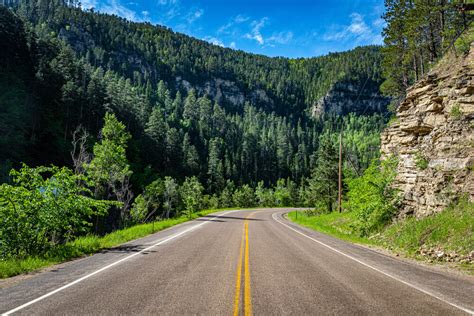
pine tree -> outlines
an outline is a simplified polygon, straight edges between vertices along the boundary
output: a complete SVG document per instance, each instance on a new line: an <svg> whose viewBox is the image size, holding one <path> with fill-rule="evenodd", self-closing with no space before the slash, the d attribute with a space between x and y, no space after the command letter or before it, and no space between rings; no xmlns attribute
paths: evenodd
<svg viewBox="0 0 474 316"><path fill-rule="evenodd" d="M191 144L189 135L187 132L184 137L182 147L182 151L183 163L186 174L187 175L196 175L199 171L199 156L195 146Z"/></svg>
<svg viewBox="0 0 474 316"><path fill-rule="evenodd" d="M318 201L316 206L324 209L328 212L332 211L337 198L338 174L338 153L335 145L331 138L329 132L320 136L320 144L317 153L317 158L315 167L312 173L312 177L309 180L309 190L314 199Z"/></svg>
<svg viewBox="0 0 474 316"><path fill-rule="evenodd" d="M221 138L215 138L210 141L209 147L208 164L208 188L210 192L218 192L222 189L225 184L224 173L224 166L221 157L223 142Z"/></svg>

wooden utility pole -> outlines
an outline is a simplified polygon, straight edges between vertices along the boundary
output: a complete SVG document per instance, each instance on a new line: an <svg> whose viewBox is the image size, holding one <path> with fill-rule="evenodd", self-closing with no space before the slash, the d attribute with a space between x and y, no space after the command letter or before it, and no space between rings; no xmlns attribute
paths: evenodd
<svg viewBox="0 0 474 316"><path fill-rule="evenodd" d="M339 137L339 166L338 185L338 211L341 212L342 212L342 129L341 129Z"/></svg>

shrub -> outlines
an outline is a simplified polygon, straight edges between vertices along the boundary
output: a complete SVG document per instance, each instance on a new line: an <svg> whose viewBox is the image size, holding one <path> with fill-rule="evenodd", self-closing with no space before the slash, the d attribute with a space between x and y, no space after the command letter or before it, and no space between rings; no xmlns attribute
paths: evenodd
<svg viewBox="0 0 474 316"><path fill-rule="evenodd" d="M258 206L266 207L270 207L275 206L276 202L275 203L274 193L272 189L270 188L265 188L264 185L263 181L260 181L257 186L255 190L255 192L256 202Z"/></svg>
<svg viewBox="0 0 474 316"><path fill-rule="evenodd" d="M453 106L452 107L450 111L450 115L454 118L453 119L457 120L461 119L462 116L462 112L459 105L457 104Z"/></svg>
<svg viewBox="0 0 474 316"><path fill-rule="evenodd" d="M165 185L162 179L157 179L151 183L145 188L144 192L136 197L131 209L130 213L129 224L134 224L143 223L152 218L156 218L157 212L163 204L164 197Z"/></svg>
<svg viewBox="0 0 474 316"><path fill-rule="evenodd" d="M193 176L194 177L186 177L186 178L180 189L181 195L185 208L187 214L190 219L193 213L199 210L202 204L203 197L202 193L204 189L203 187L197 178Z"/></svg>
<svg viewBox="0 0 474 316"><path fill-rule="evenodd" d="M42 254L54 245L64 243L79 235L87 233L92 225L91 220L92 216L105 214L111 205L120 205L116 202L95 200L91 198L92 192L81 185L87 181L83 176L75 175L69 168L49 167L42 167L32 168L25 165L18 171L14 170L10 172L14 185L2 184L0 188L0 257L20 257Z"/></svg>
<svg viewBox="0 0 474 316"><path fill-rule="evenodd" d="M399 161L393 157L382 162L374 161L372 163L362 176L349 181L348 201L344 205L351 211L356 212L356 220L354 224L354 229L362 236L366 236L380 229L390 222L397 209L398 193L391 185L396 175L396 167Z"/></svg>
<svg viewBox="0 0 474 316"><path fill-rule="evenodd" d="M414 157L416 167L420 169L420 170L424 170L427 168L428 168L429 163L428 161L421 153L417 152L415 155L415 159Z"/></svg>
<svg viewBox="0 0 474 316"><path fill-rule="evenodd" d="M235 191L232 197L233 199L234 205L240 207L250 207L255 206L255 197L253 189L248 185L243 185L242 187L236 190Z"/></svg>

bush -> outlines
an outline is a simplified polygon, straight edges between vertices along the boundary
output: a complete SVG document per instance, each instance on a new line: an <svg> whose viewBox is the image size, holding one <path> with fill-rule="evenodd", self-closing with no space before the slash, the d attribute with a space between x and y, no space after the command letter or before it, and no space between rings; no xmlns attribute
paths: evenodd
<svg viewBox="0 0 474 316"><path fill-rule="evenodd" d="M12 170L10 174L13 180L13 185L4 184L0 186L0 254L1 258L12 257L23 257L31 255L40 255L47 251L51 246L64 243L79 235L87 233L92 225L91 220L92 216L105 214L110 206L119 204L115 202L96 200L90 197L93 193L81 185L87 181L83 176L75 175L69 168L49 167L42 167L32 168L25 165L18 171Z"/></svg>
<svg viewBox="0 0 474 316"><path fill-rule="evenodd" d="M240 207L250 207L255 206L255 197L253 189L248 185L243 185L242 187L236 190L235 191L232 197L233 199L234 205Z"/></svg>
<svg viewBox="0 0 474 316"><path fill-rule="evenodd" d="M428 168L429 163L428 161L421 153L417 152L415 155L415 163L416 167L420 169L420 170L424 170Z"/></svg>
<svg viewBox="0 0 474 316"><path fill-rule="evenodd" d="M157 212L163 204L164 197L165 185L162 179L157 179L151 183L145 188L144 192L136 197L131 209L130 214L129 224L134 225L134 224L143 223L147 221L151 218L156 218Z"/></svg>
<svg viewBox="0 0 474 316"><path fill-rule="evenodd" d="M191 218L193 213L199 210L202 205L203 199L203 195L202 193L204 189L203 187L197 178L193 176L194 177L186 177L186 178L180 189L181 196L184 204L186 212L188 217Z"/></svg>
<svg viewBox="0 0 474 316"><path fill-rule="evenodd" d="M451 107L450 114L453 119L457 120L461 119L462 115L462 112L459 105L457 104Z"/></svg>
<svg viewBox="0 0 474 316"><path fill-rule="evenodd" d="M255 193L256 201L257 205L263 207L271 207L276 205L274 194L273 190L270 188L265 188L264 185L263 181L260 181L255 189Z"/></svg>
<svg viewBox="0 0 474 316"><path fill-rule="evenodd" d="M398 160L394 158L390 158L381 163L374 161L364 173L361 177L349 181L348 201L344 204L349 210L356 213L356 220L354 224L354 229L362 236L366 236L373 232L377 231L390 222L393 216L397 212L398 192L391 185L396 175L396 168L398 164Z"/></svg>
<svg viewBox="0 0 474 316"><path fill-rule="evenodd" d="M292 180L288 180L288 185L287 185L285 180L283 179L279 179L275 188L274 194L277 206L288 206L293 204L293 198L291 190L294 186L293 182L290 181Z"/></svg>

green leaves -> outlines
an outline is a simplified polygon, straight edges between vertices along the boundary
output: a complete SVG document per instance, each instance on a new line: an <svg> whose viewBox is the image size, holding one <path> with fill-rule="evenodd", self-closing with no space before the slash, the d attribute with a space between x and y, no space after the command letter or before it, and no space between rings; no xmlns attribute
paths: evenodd
<svg viewBox="0 0 474 316"><path fill-rule="evenodd" d="M407 88L429 71L429 70L442 55L447 47L463 29L463 23L461 15L458 9L459 2L451 0L433 2L425 0L417 1L393 0L385 0L385 10L384 18L387 24L383 31L385 46L382 50L383 56L383 73L386 79L381 88L384 93L394 96L403 96Z"/></svg>
<svg viewBox="0 0 474 316"><path fill-rule="evenodd" d="M398 191L390 186L396 175L396 168L398 164L398 160L393 157L380 163L376 160L373 161L369 168L365 171L363 176L349 181L349 191L347 195L348 200L343 206L349 210L356 213L357 220L353 226L359 232L361 236L366 236L373 232L378 230L391 221L393 216L397 212Z"/></svg>
<svg viewBox="0 0 474 316"><path fill-rule="evenodd" d="M101 132L101 141L95 144L93 149L94 157L90 162L84 166L87 174L99 191L103 197L107 197L107 194L117 195L122 186L132 174L126 155L127 142L132 137L127 131L125 125L117 120L114 114L106 113L104 120L104 126Z"/></svg>
<svg viewBox="0 0 474 316"><path fill-rule="evenodd" d="M185 206L185 210L190 218L194 212L198 211L202 201L203 196L202 195L204 188L196 177L186 177L185 181L180 188L181 197Z"/></svg>
<svg viewBox="0 0 474 316"><path fill-rule="evenodd" d="M85 177L74 174L69 168L49 167L43 167L31 168L24 165L20 170L12 170L10 174L13 180L13 185L4 184L0 186L0 257L35 255L42 254L54 245L64 243L76 236L86 233L90 230L92 216L105 214L110 206L118 204L114 202L96 200L91 197L91 191L79 184L85 183Z"/></svg>

